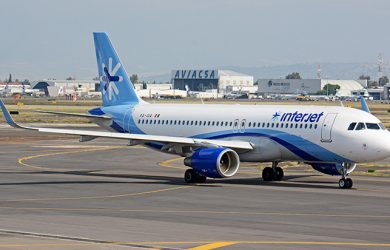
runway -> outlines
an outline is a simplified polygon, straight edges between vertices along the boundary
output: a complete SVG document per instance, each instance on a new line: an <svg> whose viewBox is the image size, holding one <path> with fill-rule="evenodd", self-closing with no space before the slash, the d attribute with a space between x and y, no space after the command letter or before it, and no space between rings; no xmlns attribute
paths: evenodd
<svg viewBox="0 0 390 250"><path fill-rule="evenodd" d="M345 249L390 248L390 177L353 176L354 188L350 190L338 189L338 177L324 176L305 167L289 167L285 169L286 180L280 182L266 183L261 180L261 170L258 165L246 164L233 179L209 180L204 184L192 185L184 184L183 175L185 168L177 156L164 154L139 146L127 147L125 141L100 139L80 144L77 137L48 135L0 127L0 249L190 249L326 249L330 248Z"/></svg>

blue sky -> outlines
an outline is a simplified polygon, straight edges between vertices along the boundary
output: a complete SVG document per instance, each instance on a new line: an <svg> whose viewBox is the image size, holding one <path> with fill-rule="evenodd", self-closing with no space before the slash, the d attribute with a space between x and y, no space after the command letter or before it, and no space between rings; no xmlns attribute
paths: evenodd
<svg viewBox="0 0 390 250"><path fill-rule="evenodd" d="M74 74L78 79L89 79L95 76L97 71L92 36L93 31L107 31L128 72L149 75L166 73L175 68L211 68L227 66L256 67L260 66L305 63L348 62L360 62L375 63L380 51L386 61L390 54L390 38L389 21L390 1L384 0L239 0L196 0L192 1L180 0L141 0L137 1L125 0L24 0L0 0L0 29L2 33L0 43L0 79L5 79L10 72L20 79L63 78Z"/></svg>

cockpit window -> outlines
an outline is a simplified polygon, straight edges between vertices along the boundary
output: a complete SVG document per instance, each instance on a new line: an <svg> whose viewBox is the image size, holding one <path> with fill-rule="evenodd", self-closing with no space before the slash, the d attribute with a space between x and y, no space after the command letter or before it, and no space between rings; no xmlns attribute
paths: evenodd
<svg viewBox="0 0 390 250"><path fill-rule="evenodd" d="M364 123L360 122L361 123L358 123L355 129L356 130L362 130L366 129L366 127Z"/></svg>
<svg viewBox="0 0 390 250"><path fill-rule="evenodd" d="M381 130L380 129L380 128L378 124L374 123L366 123L367 129Z"/></svg>
<svg viewBox="0 0 390 250"><path fill-rule="evenodd" d="M384 124L380 123L379 125L381 129L386 130L386 126L385 128Z"/></svg>
<svg viewBox="0 0 390 250"><path fill-rule="evenodd" d="M354 130L355 126L356 126L356 122L354 122L350 124L348 128L348 130Z"/></svg>

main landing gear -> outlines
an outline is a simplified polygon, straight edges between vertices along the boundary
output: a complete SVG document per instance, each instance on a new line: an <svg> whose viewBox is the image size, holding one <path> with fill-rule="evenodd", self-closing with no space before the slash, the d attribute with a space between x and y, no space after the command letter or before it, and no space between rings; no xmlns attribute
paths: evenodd
<svg viewBox="0 0 390 250"><path fill-rule="evenodd" d="M262 173L262 177L264 181L281 181L284 176L284 172L282 168L278 167L277 168L278 162L272 162L272 167L268 167L264 168Z"/></svg>
<svg viewBox="0 0 390 250"><path fill-rule="evenodd" d="M346 163L344 163L343 162L341 171L342 177L339 181L339 187L344 189L348 189L352 188L353 184L353 182L351 178L346 178L347 173L348 169L350 166L350 164Z"/></svg>
<svg viewBox="0 0 390 250"><path fill-rule="evenodd" d="M189 170L186 170L184 175L184 179L186 183L205 183L207 178L206 177L206 176L201 175L197 173L197 172L192 169L187 169Z"/></svg>

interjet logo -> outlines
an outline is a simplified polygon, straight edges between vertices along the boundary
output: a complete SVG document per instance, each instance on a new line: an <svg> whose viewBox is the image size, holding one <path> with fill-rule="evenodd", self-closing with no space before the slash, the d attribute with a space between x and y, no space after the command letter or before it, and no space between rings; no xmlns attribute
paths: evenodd
<svg viewBox="0 0 390 250"><path fill-rule="evenodd" d="M107 92L108 94L108 100L112 100L114 96L114 94L117 95L119 94L119 90L117 86L116 87L116 82L120 82L124 79L123 78L122 76L116 76L116 74L122 65L118 62L113 69L112 61L113 61L112 57L110 57L108 63L108 69L104 63L102 63L102 68L103 74L100 78L101 81L105 83L104 85L103 92L104 96Z"/></svg>
<svg viewBox="0 0 390 250"><path fill-rule="evenodd" d="M272 119L273 121L288 122L318 122L320 119L324 114L323 112L319 113L303 113L296 111L293 113L287 113L275 112L273 115Z"/></svg>

